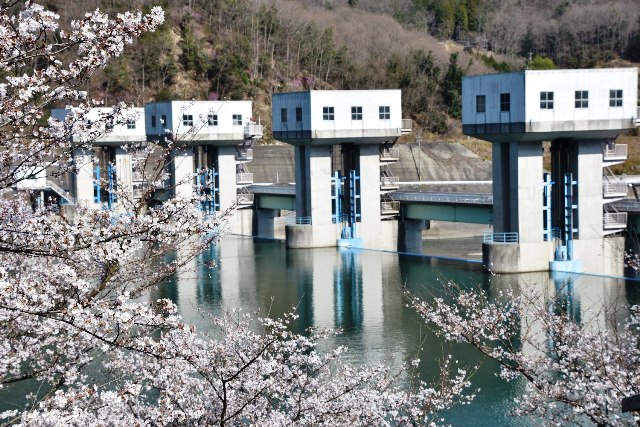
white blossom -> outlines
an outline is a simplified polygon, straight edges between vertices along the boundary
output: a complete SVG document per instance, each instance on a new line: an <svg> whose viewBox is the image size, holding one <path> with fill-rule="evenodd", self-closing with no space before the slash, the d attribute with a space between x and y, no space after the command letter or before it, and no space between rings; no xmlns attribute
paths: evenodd
<svg viewBox="0 0 640 427"><path fill-rule="evenodd" d="M128 213L76 207L73 215L51 208L34 208L27 193L15 193L13 187L30 174L24 172L45 169L60 174L76 171L72 150L90 150L92 142L104 132L106 120L126 121L128 106L120 105L91 124L85 119L89 110L98 105L80 89L85 80L143 32L151 31L163 22L163 11L154 7L147 16L137 12L110 17L98 11L87 14L66 30L58 29L58 16L28 1L16 15L11 1L0 6L0 155L0 393L15 393L14 385L33 380L39 387L27 395L25 407L0 413L0 423L35 426L221 425L225 424L286 425L395 425L440 423L437 413L453 404L470 400L474 394L464 395L470 374L446 359L440 381L433 387L421 382L414 390L396 384L403 375L411 375L419 361L397 373L386 366L352 366L343 361L343 347L322 354L315 349L332 331L310 331L308 335L293 334L287 328L293 314L280 320L258 319L235 311L209 321L211 330L198 331L179 316L175 304L165 299L150 301L150 289L169 278L216 240L229 212L206 217L197 208L197 199L170 200L150 209L144 204L165 181L162 162L181 141L173 141L165 147L126 148L140 158L136 171L145 175L146 186L141 201L127 200L127 193L118 189L117 198L129 207ZM43 118L44 109L53 104L74 106L64 121ZM150 164L151 155L161 158L160 168ZM33 62L47 65L32 69ZM69 50L75 55L60 55Z"/></svg>
<svg viewBox="0 0 640 427"><path fill-rule="evenodd" d="M561 310L554 310L555 302L530 286L524 285L520 292L504 292L491 301L484 291L464 291L450 282L453 303L439 297L429 302L410 296L414 307L426 322L434 326L438 334L450 341L467 343L501 365L500 377L508 381L524 377L528 385L525 394L514 400L513 414L518 415L532 415L545 424L562 425L591 423L597 425L638 425L640 415L621 414L621 400L640 393L640 306L629 307L631 317L622 325L613 318L609 319L608 327L593 325L587 313L583 313L583 322L577 322Z"/></svg>

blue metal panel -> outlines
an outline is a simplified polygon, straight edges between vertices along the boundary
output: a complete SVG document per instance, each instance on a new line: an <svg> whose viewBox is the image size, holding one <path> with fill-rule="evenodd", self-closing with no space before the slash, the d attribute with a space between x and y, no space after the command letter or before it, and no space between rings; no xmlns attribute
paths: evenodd
<svg viewBox="0 0 640 427"><path fill-rule="evenodd" d="M333 211L332 216L332 220L333 224L341 222L342 218L342 181L343 179L340 175L338 171L335 171L332 180L332 197L331 195Z"/></svg>
<svg viewBox="0 0 640 427"><path fill-rule="evenodd" d="M99 204L100 202L101 204L101 189L100 180L101 182L100 173L100 166L96 164L94 171L95 175L94 186L94 202Z"/></svg>
<svg viewBox="0 0 640 427"><path fill-rule="evenodd" d="M108 180L108 209L111 210L114 204L117 200L117 197L115 191L115 181L114 177L115 173L115 168L112 164L108 164L107 170Z"/></svg>
<svg viewBox="0 0 640 427"><path fill-rule="evenodd" d="M218 176L219 174L214 168L207 168L196 171L197 178L196 181L198 185L197 190L198 193L201 198L200 204L200 208L203 212L214 213L220 209L219 198Z"/></svg>
<svg viewBox="0 0 640 427"><path fill-rule="evenodd" d="M551 180L551 175L548 173L544 173L543 178L544 182L543 187L543 233L545 241L549 241L553 239L552 226L551 210L552 202L552 186L555 182Z"/></svg>

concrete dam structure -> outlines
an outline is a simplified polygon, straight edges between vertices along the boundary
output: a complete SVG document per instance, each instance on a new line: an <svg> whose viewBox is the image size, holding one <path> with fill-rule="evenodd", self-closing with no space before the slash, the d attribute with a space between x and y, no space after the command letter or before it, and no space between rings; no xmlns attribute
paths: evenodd
<svg viewBox="0 0 640 427"><path fill-rule="evenodd" d="M398 137L411 133L411 120L402 118L400 90L316 90L272 95L272 132L283 145L257 146L263 132L262 124L253 122L251 101L172 101L146 104L144 108L132 109L129 120L116 124L105 122L102 134L88 142L81 132L70 137L90 146L73 153L79 171L64 182L55 183L43 175L24 182L19 190L40 191L40 198L52 193L67 203L126 212L141 196L145 183L127 146L157 143L171 154L164 170L170 178L161 197L196 197L205 216L233 209L227 232L271 238L285 235L288 248L344 246L389 250L420 250L424 233L436 221L464 222L486 230L482 251L484 266L497 273L555 270L622 276L625 243L623 233L629 223L635 231L640 217L640 207L620 204L627 194L627 184L611 173L610 166L626 160L626 146L614 144L618 134L638 126L637 91L638 69L620 69L525 71L463 78L463 133L492 143L493 162L482 160L457 144L415 142L397 145ZM109 109L93 109L87 117L99 123ZM551 167L548 172L543 165L543 141L550 149ZM72 109L52 110L54 119L64 120ZM430 181L449 181L437 187L424 185Z"/></svg>

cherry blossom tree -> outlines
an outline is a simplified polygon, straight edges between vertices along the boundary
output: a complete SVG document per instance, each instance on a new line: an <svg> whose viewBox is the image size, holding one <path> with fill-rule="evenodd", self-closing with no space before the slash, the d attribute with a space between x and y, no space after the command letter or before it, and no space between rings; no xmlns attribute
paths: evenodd
<svg viewBox="0 0 640 427"><path fill-rule="evenodd" d="M410 296L413 306L427 323L433 326L437 333L450 341L468 343L481 353L498 362L501 367L500 376L506 380L525 379L528 385L524 394L514 400L513 414L535 416L544 424L565 425L570 423L604 425L638 425L640 414L621 414L621 403L623 398L640 394L640 306L630 306L627 320L621 323L604 310L586 310L578 316L566 303L568 282L562 286L556 296L552 297L532 285L525 285L518 291L500 292L492 298L483 290L463 290L454 283L447 283L451 290L449 297L426 300Z"/></svg>
<svg viewBox="0 0 640 427"><path fill-rule="evenodd" d="M22 403L0 413L1 424L30 425L286 425L381 425L438 423L437 413L457 402L467 403L474 395L463 393L469 384L469 374L444 360L441 380L431 387L419 381L417 388L404 387L419 361L396 372L384 366L357 367L343 361L343 347L321 354L315 347L332 332L315 330L303 335L291 334L287 327L292 315L280 320L261 319L237 312L209 320L210 330L197 331L182 320L170 299L151 301L149 290L174 274L216 240L228 214L203 215L195 199L177 198L147 209L133 208L126 214L76 205L73 214L44 206L35 206L14 186L41 170L56 174L73 173L78 167L71 152L91 148L90 143L104 132L106 120L125 122L127 108L119 106L96 122L85 119L89 110L97 105L80 89L89 77L144 31L152 31L163 22L163 11L154 7L148 14L126 13L113 18L96 11L71 24L69 31L58 28L58 16L36 4L11 0L0 2L0 395L14 394L28 388ZM73 103L74 107L63 122L48 118L46 108ZM160 186L163 168L151 168L147 196ZM160 153L165 155L180 142L172 141ZM151 157L151 149L144 149L143 166Z"/></svg>

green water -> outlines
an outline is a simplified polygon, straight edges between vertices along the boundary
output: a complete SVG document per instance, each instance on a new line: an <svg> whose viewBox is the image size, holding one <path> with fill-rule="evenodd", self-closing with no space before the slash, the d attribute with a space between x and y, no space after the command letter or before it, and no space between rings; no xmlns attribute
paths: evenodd
<svg viewBox="0 0 640 427"><path fill-rule="evenodd" d="M481 287L491 295L501 289L525 282L552 292L557 281L547 273L495 276L485 272L477 262L480 245L477 239L425 242L425 250L446 257L473 258L475 263L458 262L416 254L408 255L376 251L340 251L335 248L287 250L284 242L237 237L227 237L196 261L178 278L157 291L157 297L169 297L178 303L183 316L201 328L207 327L197 308L217 315L227 308L238 307L249 313L257 311L276 317L295 308L300 316L293 328L299 333L312 326L343 329L343 333L328 343L328 347L342 345L349 347L348 357L355 363L406 363L418 355L422 361L421 375L426 381L438 374L438 361L451 352L462 366L481 366L473 378L473 388L481 388L472 405L456 407L444 414L446 421L454 425L490 426L536 424L532 420L510 417L509 411L513 397L520 395L525 385L521 382L507 383L496 377L497 367L468 346L446 344L427 329L414 311L406 306L403 289L425 298L443 295L450 279L465 287ZM619 279L579 275L573 284L568 306L577 320L587 307L598 307L604 303L617 307L640 302L640 284ZM210 260L215 260L217 265L211 268ZM624 317L626 312L623 308L618 315Z"/></svg>
<svg viewBox="0 0 640 427"><path fill-rule="evenodd" d="M478 261L480 245L479 239L426 241L423 250L443 258L435 258L419 254L400 254L376 251L340 251L335 248L287 250L284 242L229 236L190 264L182 274L152 292L151 298L169 297L177 303L183 316L203 331L209 327L201 311L220 315L224 310L241 307L247 313L257 312L276 317L295 308L300 317L292 327L298 333L310 327L326 327L343 329L343 333L325 343L320 350L342 345L349 347L348 358L353 363L406 363L418 356L422 361L420 375L425 381L434 378L439 372L438 361L450 353L463 366L481 366L472 379L473 389L481 388L472 405L458 406L443 414L445 421L456 426L514 426L539 425L533 420L511 417L509 413L513 398L521 394L525 385L521 382L506 383L495 376L498 371L496 364L481 358L476 351L465 345L445 343L429 330L414 311L406 306L403 289L423 298L445 296L450 279L465 288L480 287L493 297L499 290L526 283L552 294L565 278L552 277L547 273L495 276L484 272ZM590 276L577 276L568 293L563 292L563 307L579 322L588 308L614 310L621 321L627 316L626 305L640 303L640 282ZM0 392L0 411L22 406L25 393L39 389L38 383L22 383ZM475 262L453 261L449 258L471 259Z"/></svg>

